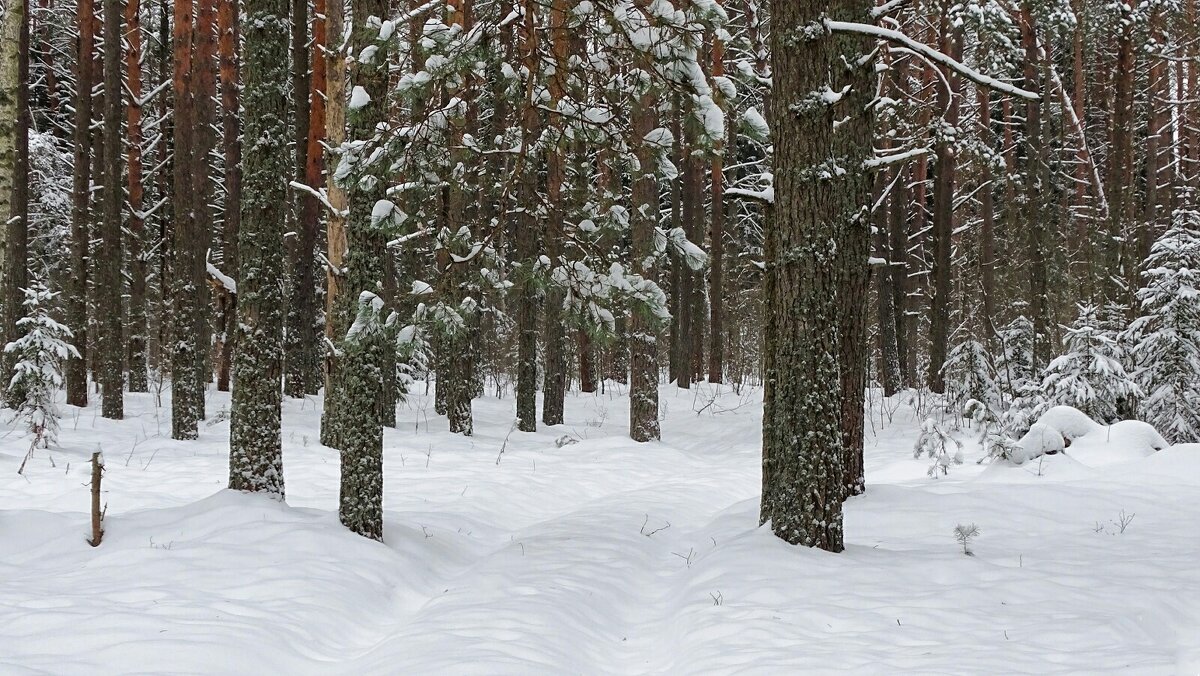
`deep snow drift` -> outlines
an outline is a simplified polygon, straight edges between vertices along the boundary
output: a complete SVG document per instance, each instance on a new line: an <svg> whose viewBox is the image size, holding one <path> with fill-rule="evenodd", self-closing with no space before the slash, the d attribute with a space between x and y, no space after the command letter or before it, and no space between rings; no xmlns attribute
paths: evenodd
<svg viewBox="0 0 1200 676"><path fill-rule="evenodd" d="M400 408L398 429L386 431L386 545L349 535L337 522L338 454L317 443L320 400L285 401L284 443L288 504L226 491L228 395L209 393L209 419L196 443L169 440L169 401L129 394L125 422L101 420L97 408L67 409L59 450L38 451L21 477L15 474L29 441L6 420L0 447L0 674L218 673L357 674L505 673L509 674L872 673L1067 673L1200 674L1200 448L1182 446L1151 453L1129 446L1139 435L1088 430L1063 453L1014 464L978 465L979 445L965 445L966 462L935 481L910 451L918 428L909 404L873 407L866 450L868 493L847 503L847 551L838 555L787 546L758 525L761 395L702 387L689 391L663 387L663 442L639 445L627 440L628 399L617 393L568 396L566 425L527 434L513 430L513 400L477 400L475 438L451 436L427 396L415 396ZM99 548L88 547L88 456L99 447L106 455L107 536ZM974 524L981 530L966 557L954 537L954 526ZM556 445L567 434L579 443Z"/></svg>

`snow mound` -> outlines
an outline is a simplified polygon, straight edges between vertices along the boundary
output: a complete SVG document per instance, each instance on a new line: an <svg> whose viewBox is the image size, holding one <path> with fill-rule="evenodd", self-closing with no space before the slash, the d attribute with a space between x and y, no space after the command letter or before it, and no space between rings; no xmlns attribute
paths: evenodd
<svg viewBox="0 0 1200 676"><path fill-rule="evenodd" d="M1072 442L1076 439L1096 431L1103 429L1102 425L1093 420L1081 411L1069 406L1055 406L1044 413L1037 422L1058 431L1065 440Z"/></svg>
<svg viewBox="0 0 1200 676"><path fill-rule="evenodd" d="M1165 449L1169 446L1155 428L1147 423L1135 420L1125 420L1099 429L1081 437L1072 444L1069 452L1086 465L1095 466L1143 459Z"/></svg>

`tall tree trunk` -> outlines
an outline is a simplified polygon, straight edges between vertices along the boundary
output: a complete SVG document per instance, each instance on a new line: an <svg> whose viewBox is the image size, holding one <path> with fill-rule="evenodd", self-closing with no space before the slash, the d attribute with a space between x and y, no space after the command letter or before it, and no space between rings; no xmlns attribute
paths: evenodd
<svg viewBox="0 0 1200 676"><path fill-rule="evenodd" d="M129 210L127 246L130 266L129 310L127 343L128 351L128 385L131 392L148 392L147 359L147 336L146 283L148 272L145 254L144 194L142 156L142 85L141 66L143 53L140 14L141 5L139 0L126 0L125 15L127 49L125 54L126 78L129 101L126 106L127 176Z"/></svg>
<svg viewBox="0 0 1200 676"><path fill-rule="evenodd" d="M309 382L315 371L316 353L315 317L316 311L314 258L319 214L317 200L307 191L294 191L295 237L291 239L289 248L292 252L291 287L286 318L285 394L298 399L313 389ZM307 16L307 0L292 0L292 30L291 41L292 69L291 73L293 128L295 136L295 180L303 181L307 176L310 128L310 86Z"/></svg>
<svg viewBox="0 0 1200 676"><path fill-rule="evenodd" d="M174 154L173 165L174 245L171 271L173 278L171 291L173 311L172 372L172 439L196 439L202 413L196 402L203 399L203 384L197 366L202 358L198 353L202 350L197 328L205 314L200 292L204 287L202 254L199 250L202 224L198 220L194 204L198 198L193 174L206 173L198 169L195 138L196 117L195 113L192 52L194 39L193 0L175 0L173 30Z"/></svg>
<svg viewBox="0 0 1200 676"><path fill-rule="evenodd" d="M327 63L324 51L327 45L326 14L326 0L313 0L312 46L309 51L311 59L310 102L306 160L303 180L307 185L317 188L322 184L324 171L324 154L322 146L326 136ZM314 325L309 337L311 353L309 367L311 371L306 380L306 394L316 395L321 387L321 364L314 319L317 310L315 298L312 303L314 316L309 318L310 325ZM302 213L302 218L311 218L315 245L316 232L320 226L320 208L311 198L306 205L313 213ZM316 284L315 270L310 275L310 288Z"/></svg>
<svg viewBox="0 0 1200 676"><path fill-rule="evenodd" d="M930 310L930 344L927 382L931 392L942 393L946 389L943 369L949 346L952 263L951 256L953 229L956 151L951 139L942 133L936 144L936 171L934 183L932 240L934 252L932 273L933 295ZM947 126L956 127L959 119L959 95L958 78L946 65L939 68L950 89L943 86L938 88L937 104ZM957 34L960 30L951 28L947 8L942 14L940 30L940 50L957 60L961 58L961 40Z"/></svg>
<svg viewBox="0 0 1200 676"><path fill-rule="evenodd" d="M205 418L205 391L213 376L211 351L212 337L210 286L207 282L206 264L212 240L211 224L215 189L210 158L216 146L215 128L216 71L217 67L216 0L196 0L196 15L193 66L195 145L192 157L194 164L191 168L194 192L192 205L196 226L195 231L197 295L194 300L197 304L196 328L198 345L195 368L198 386L193 392L193 405L200 419Z"/></svg>
<svg viewBox="0 0 1200 676"><path fill-rule="evenodd" d="M980 244L980 282L985 326L990 330L996 324L995 239L994 186L991 161L985 158L981 165L981 176L980 215L981 221ZM980 87L978 94L980 117L980 133L984 144L990 146L992 142L991 131L991 104L989 91Z"/></svg>
<svg viewBox="0 0 1200 676"><path fill-rule="evenodd" d="M897 338L897 330L895 299L892 286L893 278L890 268L896 257L895 252L891 251L888 244L888 220L889 214L884 193L888 188L892 177L889 171L879 171L874 178L874 244L877 257L887 262L883 266L876 268L874 274L877 294L877 322L879 331L880 349L879 371L885 397L891 396L899 390L901 378ZM891 145L885 134L881 134L883 150L889 150Z"/></svg>
<svg viewBox="0 0 1200 676"><path fill-rule="evenodd" d="M79 33L75 63L76 87L74 106L74 139L71 226L71 275L67 286L66 303L67 322L73 332L73 340L78 356L67 357L65 373L67 404L86 407L88 398L87 385L88 324L87 319L87 283L89 266L90 218L90 152L93 75L91 54L93 50L94 40L92 15L94 11L92 0L77 0L76 19Z"/></svg>
<svg viewBox="0 0 1200 676"><path fill-rule="evenodd" d="M342 452L339 518L351 531L372 539L383 540L383 459L381 410L383 380L381 370L387 343L381 330L363 330L340 335L342 357L338 361L341 411L337 419L341 428L334 433ZM339 302L354 309L360 318L376 311L362 294L376 291L384 278L385 237L371 221L374 204L386 195L382 176L366 185L352 177L348 184L349 222L346 231L347 239L345 295ZM350 71L350 83L369 95L369 103L350 112L348 134L350 140L368 140L374 136L377 125L386 119L388 82L386 44L378 39L379 30L368 23L371 17L383 18L387 10L386 0L352 0L352 30L350 38L350 53L359 54L370 45L379 49L372 60L355 60ZM371 151L369 143L361 158Z"/></svg>
<svg viewBox="0 0 1200 676"><path fill-rule="evenodd" d="M542 421L547 425L558 425L564 422L565 397L567 373L565 320L563 314L564 291L551 285L548 291L544 311L545 327L543 405ZM561 116L555 115L552 119L552 143L547 154L547 192L548 216L545 239L546 253L550 259L552 269L566 265L563 255L564 223L566 212L564 205L565 156L566 152L565 124ZM550 15L550 45L555 66L554 73L549 82L550 107L555 110L565 93L568 63L569 38L567 34L568 7L566 0L553 0Z"/></svg>
<svg viewBox="0 0 1200 676"><path fill-rule="evenodd" d="M326 224L327 263L326 274L326 310L325 341L327 345L336 345L349 327L342 299L343 271L347 245L345 212L347 205L347 193L332 172L328 172L326 183L327 195L332 208L328 213ZM344 0L327 0L326 33L329 44L325 54L327 83L326 102L326 137L329 149L338 149L346 138L346 46L342 41L345 9ZM339 418L344 411L338 377L340 370L335 352L328 350L325 356L325 405L320 429L321 444L335 448L341 448L336 433L340 427ZM329 165L335 166L337 158L336 153L330 152Z"/></svg>
<svg viewBox="0 0 1200 676"><path fill-rule="evenodd" d="M103 114L105 143L103 163L105 168L104 203L99 252L97 284L97 309L100 320L99 373L102 390L102 417L122 420L125 352L122 331L122 208L123 204L121 123L122 109L121 47L122 41L122 15L120 0L104 0L104 73L105 105Z"/></svg>
<svg viewBox="0 0 1200 676"><path fill-rule="evenodd" d="M1029 263L1029 306L1035 335L1034 352L1034 371L1047 364L1050 356L1049 332L1051 327L1048 293L1047 247L1050 212L1052 208L1049 160L1047 148L1048 140L1043 119L1045 99L1026 102L1026 153L1024 206L1031 215L1027 228L1027 251ZM1031 8L1024 6L1021 12L1020 24L1025 58L1023 66L1024 88L1031 91L1041 91L1042 79L1039 65L1036 26Z"/></svg>
<svg viewBox="0 0 1200 676"><path fill-rule="evenodd" d="M724 155L727 144L721 143L713 157L711 166L712 196L711 215L709 227L709 340L708 379L710 383L722 383L724 379L724 252L725 223L724 184ZM723 38L718 34L712 38L712 74L714 78L725 77L724 58L725 52ZM735 143L728 143L729 149L736 150ZM718 94L718 104L724 103ZM725 0L717 0L719 6ZM728 132L732 139L732 129Z"/></svg>
<svg viewBox="0 0 1200 676"><path fill-rule="evenodd" d="M871 118L867 104L873 96L873 58L863 54L872 45L851 37L803 31L827 12L832 19L866 21L872 4L863 0L791 0L772 3L772 68L775 91L770 110L775 142L775 203L767 220L765 289L766 321L764 345L766 390L763 426L763 477L760 521L770 522L775 533L788 542L838 551L843 549L842 503L846 495L848 451L843 426L850 378L844 379L844 360L852 351L865 356L844 331L855 322L842 305L861 307L868 237L865 207L870 201L870 182L862 163L872 156ZM839 104L825 104L815 93L824 90L841 91L846 84L852 88ZM823 164L836 161L845 173L822 170ZM832 134L834 120L848 120Z"/></svg>
<svg viewBox="0 0 1200 676"><path fill-rule="evenodd" d="M656 126L656 96L652 90L636 95L631 116L632 138L639 167L632 183L631 256L633 272L640 275L648 282L657 283L657 272L653 261L655 226L657 221L659 188L655 170L655 151L644 139ZM661 433L658 415L658 340L660 329L658 320L642 309L630 313L627 321L630 371L630 436L634 441L643 442L660 439ZM680 374L688 370L687 361L682 361Z"/></svg>
<svg viewBox="0 0 1200 676"><path fill-rule="evenodd" d="M16 337L17 322L23 307L14 303L18 297L13 291L13 283L19 274L9 261L12 231L16 226L12 221L24 222L17 203L17 186L24 178L19 176L19 138L23 131L19 121L23 114L20 91L25 87L22 72L22 36L25 31L26 0L10 0L0 21L0 218L5 220L0 229L0 269L5 278L4 282L5 320L4 335L9 341ZM7 389L7 376L4 381Z"/></svg>
<svg viewBox="0 0 1200 676"><path fill-rule="evenodd" d="M279 207L287 201L287 104L288 0L246 0L244 110L244 130L248 145L245 159L240 207L237 345L233 366L234 376L230 429L229 487L236 490L259 491L283 498L285 490L282 460L280 419L283 348L283 295L280 282L284 274L284 211Z"/></svg>
<svg viewBox="0 0 1200 676"><path fill-rule="evenodd" d="M524 157L518 160L521 174L518 178L519 211L516 223L516 255L521 267L516 282L516 317L518 340L516 403L517 407L518 429L525 432L536 432L537 346L538 329L537 325L538 303L534 269L538 256L537 244L539 239L538 224L532 206L538 202L538 173L531 154L523 153ZM532 0L526 0L523 27L520 44L522 60L528 79L524 84L524 98L521 116L522 148L530 149L541 135L539 115L535 98L535 80L540 70L538 50L538 34L535 22L537 10Z"/></svg>
<svg viewBox="0 0 1200 676"><path fill-rule="evenodd" d="M28 285L29 191L29 148L28 137L30 126L29 74L30 58L30 25L32 18L26 3L15 0L9 3L8 15L2 21L17 21L18 37L16 44L0 42L0 73L8 67L9 49L15 48L17 59L14 87L10 90L4 75L0 74L0 115L7 106L2 101L11 94L14 105L12 166L8 168L6 158L0 156L0 171L9 172L11 189L11 203L6 205L0 195L0 213L7 221L5 240L0 245L0 264L3 268L4 304L3 311L5 341L10 343L18 339L23 332L17 323L24 313L24 290ZM10 383L15 371L16 353L4 353L4 383ZM9 406L15 408L22 402L26 393L10 385L7 389ZM8 131L0 127L0 135ZM9 36L4 34L0 40Z"/></svg>
<svg viewBox="0 0 1200 676"><path fill-rule="evenodd" d="M239 278L238 242L240 225L241 195L241 134L239 100L240 91L238 45L240 41L239 20L239 0L218 0L218 49L222 120L222 137L221 142L225 170L223 179L225 203L222 227L222 264L225 274L235 280ZM237 293L226 288L220 295L221 338L217 352L217 387L219 391L229 391L233 356L236 346Z"/></svg>

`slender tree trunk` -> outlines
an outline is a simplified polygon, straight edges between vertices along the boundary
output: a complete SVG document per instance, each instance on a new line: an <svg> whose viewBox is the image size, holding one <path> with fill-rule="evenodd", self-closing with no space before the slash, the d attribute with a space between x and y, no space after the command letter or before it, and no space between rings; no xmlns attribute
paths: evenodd
<svg viewBox="0 0 1200 676"><path fill-rule="evenodd" d="M239 104L240 81L239 74L238 45L240 41L239 22L239 0L218 0L218 51L223 135L221 141L225 172L223 177L225 202L222 227L222 264L224 273L236 281L239 277L238 241L239 237L241 202L241 130ZM221 295L221 337L217 352L217 387L219 391L229 391L233 356L236 346L237 293L226 288Z"/></svg>
<svg viewBox="0 0 1200 676"><path fill-rule="evenodd" d="M330 171L326 183L327 195L333 209L329 211L326 222L327 246L325 339L327 344L336 345L349 327L348 316L342 309L343 271L347 247L345 211L347 207L346 192ZM345 7L344 0L327 0L326 33L329 43L326 55L327 92L326 97L326 135L328 147L336 150L346 139L346 46L342 41ZM341 448L336 432L340 426L339 418L344 411L338 377L340 370L335 353L327 350L325 361L325 406L321 424L321 444L335 448ZM331 152L330 166L336 165L337 155Z"/></svg>
<svg viewBox="0 0 1200 676"><path fill-rule="evenodd" d="M67 404L86 407L88 398L87 383L88 328L87 313L87 298L89 263L90 223L90 167L93 72L91 55L94 43L92 15L94 11L92 0L78 0L76 17L79 33L75 66L76 78L72 205L71 220L71 276L66 293L66 312L78 357L68 356L65 372Z"/></svg>
<svg viewBox="0 0 1200 676"><path fill-rule="evenodd" d="M776 95L771 100L771 120L775 141L775 202L767 221L765 289L766 323L764 344L766 385L763 430L763 479L760 521L770 522L775 533L789 542L836 551L843 549L842 504L846 494L849 455L843 425L850 379L845 377L843 361L852 351L865 358L854 337L844 335L856 323L842 305L860 306L865 284L868 237L864 208L870 200L870 181L862 165L873 154L869 102L873 95L873 58L863 56L873 45L863 40L802 30L827 12L832 19L866 21L872 4L863 0L793 0L772 3L772 70ZM840 91L848 84L851 90L838 104L828 105L812 94L824 90ZM822 170L823 163L836 161L845 173ZM847 120L832 134L834 120ZM858 64L849 73L845 63Z"/></svg>
<svg viewBox="0 0 1200 676"><path fill-rule="evenodd" d="M545 330L543 404L542 422L548 425L558 425L564 422L565 397L567 373L565 321L563 315L564 292L552 286L547 294L544 312ZM547 191L548 217L545 240L546 252L550 259L552 268L564 266L563 251L565 209L564 204L565 157L567 140L563 137L565 125L561 116L553 116L552 131L554 142L547 153ZM553 0L550 14L551 48L556 70L549 83L550 107L556 109L565 93L568 64L569 39L567 33L568 6L566 0Z"/></svg>
<svg viewBox="0 0 1200 676"><path fill-rule="evenodd" d="M308 383L316 369L316 338L314 317L316 312L314 257L319 216L317 200L307 191L293 191L296 237L291 238L292 266L290 277L291 289L286 317L285 393L290 397L299 398L314 388ZM292 0L292 34L291 39L292 69L291 73L293 128L295 135L295 180L303 181L307 176L310 128L310 87L307 18L307 0Z"/></svg>
<svg viewBox="0 0 1200 676"><path fill-rule="evenodd" d="M327 65L324 51L328 43L326 25L326 0L314 0L313 9L310 92L309 96L310 106L304 179L306 185L319 188L323 181L324 167L324 155L322 144L326 137L326 125ZM321 385L321 360L317 345L318 336L315 328L316 302L314 297L312 304L313 317L309 317L309 324L314 326L309 338L311 353L309 367L311 371L306 380L306 394L317 395ZM313 213L302 212L302 217L312 219L314 245L320 219L320 208L311 198L306 205ZM315 271L310 274L310 286L316 286Z"/></svg>
<svg viewBox="0 0 1200 676"><path fill-rule="evenodd" d="M280 419L283 348L283 295L280 282L284 274L284 211L280 207L288 198L284 177L288 176L286 115L287 105L288 0L244 0L247 19L245 34L244 131L248 144L243 174L244 186L240 207L237 348L233 362L234 382L230 427L230 489L265 492L283 498L285 492L282 460Z"/></svg>
<svg viewBox="0 0 1200 676"><path fill-rule="evenodd" d="M990 162L985 160L981 164L981 173L980 216L981 220L980 243L980 282L985 326L990 330L994 326L997 319L996 315L995 246L995 235L994 192L992 168ZM980 134L985 144L991 144L991 104L989 91L980 87L978 94L980 117Z"/></svg>
<svg viewBox="0 0 1200 676"><path fill-rule="evenodd" d="M194 246L196 250L194 274L198 291L195 301L198 305L195 319L198 345L195 368L198 387L192 391L194 407L200 420L205 417L205 393L213 375L211 348L212 344L211 301L206 265L212 241L211 226L215 189L210 158L216 146L215 127L216 71L217 67L216 0L195 0L196 14L193 67L195 142L192 158L195 163L190 169L193 179L193 211L196 221Z"/></svg>
<svg viewBox="0 0 1200 676"><path fill-rule="evenodd" d="M537 347L537 296L534 267L538 257L538 223L531 206L538 202L537 186L538 175L531 156L519 159L521 175L517 179L520 211L517 216L516 255L521 267L516 282L516 316L518 340L517 390L516 397L518 428L526 433L536 431ZM522 148L531 148L541 134L539 115L534 98L534 80L540 70L535 19L537 12L531 0L527 0L521 38L522 60L529 78L525 84L524 100L521 116Z"/></svg>
<svg viewBox="0 0 1200 676"><path fill-rule="evenodd" d="M643 140L656 126L656 95L651 90L637 95L631 115L632 137L639 168L633 179L631 228L633 272L641 275L648 282L657 283L657 272L653 261L654 233L658 210L658 181L655 172L655 151ZM627 319L630 366L630 436L634 441L643 442L660 439L661 433L658 415L658 340L660 329L658 320L644 311L632 311ZM680 369L681 374L688 370L685 360Z"/></svg>
<svg viewBox="0 0 1200 676"><path fill-rule="evenodd" d="M942 393L946 389L943 369L949 346L952 264L951 255L953 228L956 158L957 152L951 140L944 135L940 135L935 149L937 161L934 184L932 241L934 252L932 273L933 295L930 310L930 323L931 331L927 382L931 392ZM953 127L957 126L959 117L959 95L958 77L944 65L939 69L951 88L938 87L937 106L943 113L945 122ZM948 10L942 15L940 31L940 50L956 59L961 59L961 38L952 32Z"/></svg>
<svg viewBox="0 0 1200 676"><path fill-rule="evenodd" d="M1047 148L1048 140L1043 121L1043 100L1026 102L1026 141L1027 145L1025 174L1028 178L1023 199L1025 208L1032 214L1028 224L1027 249L1029 260L1029 306L1035 334L1034 355L1034 369L1039 369L1048 362L1050 355L1049 335L1051 318L1049 313L1047 261L1046 257L1050 211L1053 207L1048 198L1050 194L1050 173ZM1023 69L1025 81L1024 88L1031 91L1041 91L1042 80L1039 66L1035 24L1032 12L1028 6L1022 9L1020 22L1025 58Z"/></svg>
<svg viewBox="0 0 1200 676"><path fill-rule="evenodd" d="M877 257L887 262L874 270L877 295L877 319L880 343L880 378L885 396L891 396L899 390L901 377L897 340L897 324L895 314L895 296L892 289L893 279L890 268L896 256L888 247L888 211L884 196L892 177L888 171L879 171L874 178L874 244ZM886 152L891 146L885 134L881 145Z"/></svg>
<svg viewBox="0 0 1200 676"><path fill-rule="evenodd" d="M125 54L126 78L129 100L126 106L127 177L129 209L127 245L130 264L128 342L128 385L131 392L148 392L147 357L147 338L146 283L148 272L145 256L144 194L142 156L142 30L140 22L140 0L126 0L125 15L127 49Z"/></svg>
<svg viewBox="0 0 1200 676"><path fill-rule="evenodd" d="M726 146L723 142L713 157L711 168L712 194L711 217L709 227L709 340L708 379L710 383L722 383L724 379L724 282L724 265L725 212L724 193L724 155ZM714 78L725 77L724 42L720 35L714 35L712 45L712 73ZM727 146L736 151L736 145L731 143ZM717 0L719 5L725 0Z"/></svg>

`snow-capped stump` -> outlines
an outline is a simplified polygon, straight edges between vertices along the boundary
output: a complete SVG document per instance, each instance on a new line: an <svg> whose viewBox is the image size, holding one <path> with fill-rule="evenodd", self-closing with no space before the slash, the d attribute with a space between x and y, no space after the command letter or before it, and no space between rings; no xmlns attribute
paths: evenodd
<svg viewBox="0 0 1200 676"><path fill-rule="evenodd" d="M1051 408L1038 418L1038 423L1045 425L1059 432L1065 441L1065 446L1069 447L1074 440L1093 432L1103 429L1103 425L1093 420L1077 408L1066 406L1056 406Z"/></svg>
<svg viewBox="0 0 1200 676"><path fill-rule="evenodd" d="M1018 442L1008 457L1016 464L1021 464L1042 455L1053 454L1063 451L1065 447L1065 440L1062 433L1053 427L1040 421L1033 424L1028 431Z"/></svg>

